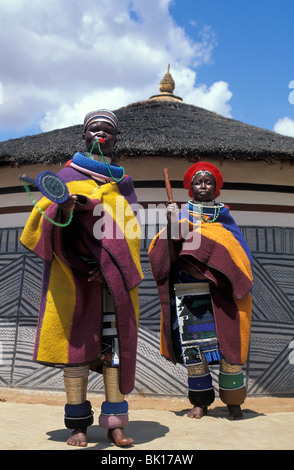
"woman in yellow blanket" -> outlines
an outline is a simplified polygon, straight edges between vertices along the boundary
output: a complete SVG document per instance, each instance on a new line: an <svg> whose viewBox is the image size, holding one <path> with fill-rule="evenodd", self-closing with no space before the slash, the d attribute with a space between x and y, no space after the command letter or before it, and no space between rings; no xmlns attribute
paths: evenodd
<svg viewBox="0 0 294 470"><path fill-rule="evenodd" d="M110 156L117 139L117 117L109 110L98 110L87 114L84 121L84 139L88 153L76 153L58 174L67 185L70 195L66 202L58 204L43 197L34 208L21 237L21 241L25 246L43 259L44 267L39 317L33 359L45 365L63 367L67 402L65 408L65 426L73 431L67 442L69 445L85 447L87 443L86 430L93 422L92 404L86 399L89 369L103 374L106 398L102 404L99 424L108 430L108 438L119 446L133 445L134 440L126 436L123 428L128 424L128 404L124 397L134 388L138 318L139 314L138 299L138 285L143 278L140 263L140 236L129 238L125 227L131 219L139 234L140 228L133 207L137 202L131 177L124 175L124 169L112 162Z"/></svg>
<svg viewBox="0 0 294 470"><path fill-rule="evenodd" d="M229 411L229 419L233 420L242 418L241 406L246 395L242 366L246 361L249 344L251 313L251 290L252 286L251 255L244 238L224 204L214 202L219 195L223 182L222 175L212 163L198 162L190 167L184 177L184 186L188 191L191 198L180 212L176 204L169 202L167 212L168 226L154 238L149 249L149 257L154 278L157 284L161 305L161 354L174 363L184 363L188 372L188 397L194 408L187 413L190 418L202 418L207 412L207 407L211 405L215 396L209 364L220 364L219 381L219 394Z"/></svg>

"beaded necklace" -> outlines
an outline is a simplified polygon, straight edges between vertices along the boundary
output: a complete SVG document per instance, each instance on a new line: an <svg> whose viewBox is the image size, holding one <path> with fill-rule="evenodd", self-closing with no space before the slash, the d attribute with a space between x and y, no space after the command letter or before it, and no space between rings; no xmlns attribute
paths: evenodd
<svg viewBox="0 0 294 470"><path fill-rule="evenodd" d="M203 223L211 223L215 222L218 218L219 217L220 211L223 206L223 204L213 203L214 213L212 218L207 219L204 214L204 204L202 204L196 201L189 201L189 206L193 211L193 206L195 206L196 205L200 214L201 219ZM212 204L207 206L212 208ZM211 215L209 214L205 214L209 216Z"/></svg>

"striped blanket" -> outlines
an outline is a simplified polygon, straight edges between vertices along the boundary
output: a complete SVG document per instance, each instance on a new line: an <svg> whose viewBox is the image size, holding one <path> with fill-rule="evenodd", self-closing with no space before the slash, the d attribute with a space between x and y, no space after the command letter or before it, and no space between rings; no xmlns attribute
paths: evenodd
<svg viewBox="0 0 294 470"><path fill-rule="evenodd" d="M251 290L253 285L252 264L251 254L244 238L232 217L227 207L221 204L219 215L216 221L211 223L204 223L199 214L192 213L188 205L179 213L179 234L177 240L181 247L179 257L192 262L209 281L210 292L218 340L222 354L229 364L245 364L247 357L249 345L252 301L251 296ZM153 276L157 284L161 306L161 354L173 362L177 361L171 339L171 324L173 289L171 278L171 268L169 260L168 246L166 238L166 227L153 239L149 248L149 258ZM187 231L194 236L194 243L188 243ZM207 219L212 217L208 214Z"/></svg>
<svg viewBox="0 0 294 470"><path fill-rule="evenodd" d="M140 225L135 213L137 202L131 177L127 176L119 183L111 182L100 185L89 176L68 166L60 171L59 175L66 183L70 193L85 196L83 204L76 203L75 214L83 228L82 233L83 240L100 267L112 296L115 309L120 351L120 387L123 394L129 393L134 385L139 308L138 303L138 286L143 277L140 264ZM54 225L34 207L22 234L21 243L44 260L44 268L39 315L33 359L47 365L57 365L89 363L96 360L100 353L102 341L102 294L101 283L88 281L89 266L86 261L75 253L64 241L65 228L61 228ZM37 204L50 219L57 220L60 209L57 204L44 197ZM65 231L72 229L70 224Z"/></svg>

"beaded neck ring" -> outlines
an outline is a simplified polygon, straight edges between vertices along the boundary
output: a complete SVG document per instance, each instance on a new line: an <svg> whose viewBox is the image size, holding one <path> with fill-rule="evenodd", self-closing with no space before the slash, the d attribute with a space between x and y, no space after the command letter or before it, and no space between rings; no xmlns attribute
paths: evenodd
<svg viewBox="0 0 294 470"><path fill-rule="evenodd" d="M103 138L99 139L96 139L88 155L89 159L90 157L97 142L98 146L98 148L100 153L103 158L104 162L106 165L109 173L111 177L114 181L119 182L124 178L125 174L125 170L122 166L123 170L123 176L122 174L121 178L117 179L114 177L111 171L110 166L106 160L101 150L100 146L100 142L103 143L105 142L105 139Z"/></svg>

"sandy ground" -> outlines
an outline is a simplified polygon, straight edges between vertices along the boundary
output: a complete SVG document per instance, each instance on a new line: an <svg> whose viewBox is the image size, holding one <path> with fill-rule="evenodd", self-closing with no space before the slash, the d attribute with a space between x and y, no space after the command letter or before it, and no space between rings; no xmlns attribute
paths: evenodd
<svg viewBox="0 0 294 470"><path fill-rule="evenodd" d="M70 431L64 427L64 415L65 393L61 392L24 390L0 388L0 450L18 451L23 450L39 450L78 451L78 454L69 452L73 463L77 465L77 460L82 454L84 459L91 455L94 464L121 464L140 469L143 462L150 464L152 458L159 458L153 463L158 464L168 463L164 459L164 452L184 458L188 451L193 454L194 462L199 462L199 451L209 451L209 459L213 450L294 450L294 397L248 397L242 407L244 419L237 421L229 421L226 406L217 398L206 416L199 420L190 419L186 415L191 406L187 398L179 397L159 397L136 395L131 394L126 398L129 404L130 421L126 429L127 434L135 439L135 443L131 448L122 450L108 440L106 430L98 425L101 404L104 400L104 394L88 394L94 413L94 424L88 428L88 445L85 449L68 446L66 442ZM55 453L49 453L47 457L55 462ZM25 453L21 458L31 460L31 454ZM121 455L129 461L119 461Z"/></svg>
<svg viewBox="0 0 294 470"><path fill-rule="evenodd" d="M64 406L65 400L65 395L63 392L41 391L36 391L28 389L22 389L0 388L0 402L55 405L59 405ZM161 397L137 395L130 394L127 398L130 409L134 410L147 409L161 410L178 412L191 408L189 400L183 397ZM284 412L294 412L294 396L288 397L247 397L245 402L242 408L244 412L249 411L266 414ZM209 409L216 413L219 409L219 413L223 414L225 407L223 403L217 398ZM100 404L104 398L104 394L88 394L88 399L95 404Z"/></svg>

